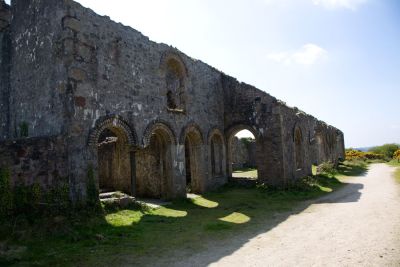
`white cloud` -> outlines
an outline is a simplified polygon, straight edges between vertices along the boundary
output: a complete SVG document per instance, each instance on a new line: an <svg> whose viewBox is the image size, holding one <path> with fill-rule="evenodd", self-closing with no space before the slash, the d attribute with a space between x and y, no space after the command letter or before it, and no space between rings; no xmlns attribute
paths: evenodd
<svg viewBox="0 0 400 267"><path fill-rule="evenodd" d="M287 65L295 64L304 65L312 65L323 59L327 57L327 51L324 49L314 44L309 43L304 45L296 51L289 51L274 53L269 54L267 57L273 61Z"/></svg>
<svg viewBox="0 0 400 267"><path fill-rule="evenodd" d="M313 4L322 6L329 9L345 8L353 10L356 10L358 6L368 1L366 0L312 0Z"/></svg>

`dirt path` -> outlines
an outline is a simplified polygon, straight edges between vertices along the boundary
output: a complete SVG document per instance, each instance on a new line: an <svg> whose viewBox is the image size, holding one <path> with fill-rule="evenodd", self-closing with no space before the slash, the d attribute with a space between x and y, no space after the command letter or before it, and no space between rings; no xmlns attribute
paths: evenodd
<svg viewBox="0 0 400 267"><path fill-rule="evenodd" d="M303 211L284 220L271 230L262 232L244 242L240 235L232 237L225 246L211 246L206 251L183 258L179 257L174 259L161 260L160 264L164 266L305 266L400 266L400 187L391 176L394 169L384 164L373 164L365 176L351 179L348 185L336 192L319 199Z"/></svg>

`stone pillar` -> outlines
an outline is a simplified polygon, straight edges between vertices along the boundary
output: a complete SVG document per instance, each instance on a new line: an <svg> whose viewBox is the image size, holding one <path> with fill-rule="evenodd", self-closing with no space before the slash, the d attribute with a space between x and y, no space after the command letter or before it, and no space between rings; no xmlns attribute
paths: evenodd
<svg viewBox="0 0 400 267"><path fill-rule="evenodd" d="M282 117L279 113L279 108L271 115L269 119L268 125L268 129L260 129L261 134L260 139L258 146L259 152L257 158L257 163L259 180L269 185L276 186L282 186L286 184L286 174L284 166L284 158L283 154L284 148L283 138Z"/></svg>
<svg viewBox="0 0 400 267"><path fill-rule="evenodd" d="M170 189L171 193L170 198L175 198L186 197L186 181L185 158L185 147L181 143L176 145L171 145L171 153L170 153L172 160L172 181Z"/></svg>

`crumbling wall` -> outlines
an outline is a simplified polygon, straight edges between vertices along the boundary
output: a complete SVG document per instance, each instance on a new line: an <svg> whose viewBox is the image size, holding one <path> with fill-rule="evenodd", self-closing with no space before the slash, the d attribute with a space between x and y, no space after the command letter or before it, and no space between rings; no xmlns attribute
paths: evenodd
<svg viewBox="0 0 400 267"><path fill-rule="evenodd" d="M22 136L23 128L27 128L29 137L58 135L64 132L66 108L67 85L64 65L58 56L62 51L61 46L57 41L61 31L62 12L59 11L63 1L41 0L14 0L11 9L12 13L11 34L12 38L11 63L10 119L11 137L17 138Z"/></svg>
<svg viewBox="0 0 400 267"><path fill-rule="evenodd" d="M254 154L260 180L271 185L282 185L311 173L311 163L326 160L336 160L344 154L344 140L341 132L294 108L290 108L280 101L255 87L242 83L198 60L194 60L172 47L153 42L139 32L101 16L71 0L14 0L11 8L12 16L11 27L0 28L0 54L2 71L0 77L2 98L0 135L9 140L13 138L58 136L63 142L55 142L60 168L67 168L72 200L77 201L85 199L89 169L93 167L97 178L99 162L102 158L97 147L100 133L107 127L122 133L126 138L124 165L129 170L131 191L135 193L166 198L186 196L185 143L188 128L197 130L196 146L200 147L199 157L204 162L196 167L195 175L203 180L196 182L199 191L205 191L225 183L231 171L227 143L238 129L249 129L256 138ZM163 150L151 147L151 138L159 133L169 164L160 164L161 159L153 156ZM2 18L9 16L7 12L0 12L0 26L4 24ZM147 176L154 173L161 181L153 181ZM314 136L321 136L320 146L315 145ZM14 151L11 146L3 144L1 149ZM7 62L11 63L8 76ZM161 165L165 170L156 169ZM17 166L13 174L18 173Z"/></svg>
<svg viewBox="0 0 400 267"><path fill-rule="evenodd" d="M0 168L4 168L10 170L11 176L11 181L13 185L17 184L30 185L35 183L39 184L44 188L50 188L54 185L61 183L68 184L69 172L67 162L67 158L65 153L66 145L63 139L59 137L44 137L40 138L30 138L4 141L0 142Z"/></svg>

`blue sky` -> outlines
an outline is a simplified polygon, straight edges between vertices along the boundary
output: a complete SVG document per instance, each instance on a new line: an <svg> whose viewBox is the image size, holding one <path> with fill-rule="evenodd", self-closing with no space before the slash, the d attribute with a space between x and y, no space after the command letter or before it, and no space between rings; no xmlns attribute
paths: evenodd
<svg viewBox="0 0 400 267"><path fill-rule="evenodd" d="M389 142L400 142L400 0L270 0L148 0L144 1L104 0L78 0L81 4L126 25L132 26L154 41L173 45L190 56L201 60L240 80L253 85L284 101L291 106L295 106L343 130L347 147L356 147L376 145Z"/></svg>

